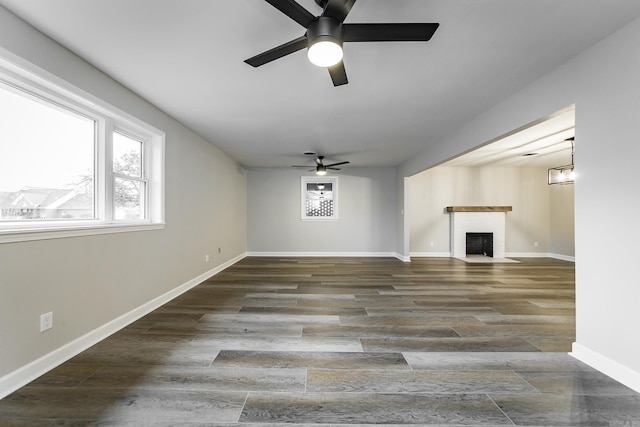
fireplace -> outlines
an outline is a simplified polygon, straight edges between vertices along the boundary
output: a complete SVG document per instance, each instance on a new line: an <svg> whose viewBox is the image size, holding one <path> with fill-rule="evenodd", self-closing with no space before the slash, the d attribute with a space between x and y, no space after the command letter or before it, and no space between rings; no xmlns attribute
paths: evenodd
<svg viewBox="0 0 640 427"><path fill-rule="evenodd" d="M493 233L488 233L466 232L466 255L480 255L489 257L493 257Z"/></svg>
<svg viewBox="0 0 640 427"><path fill-rule="evenodd" d="M479 239L478 235L491 235L491 242L489 246L487 236L479 242L475 241L471 243L472 251L477 251L479 255L485 255L497 258L505 258L505 233L506 213L512 210L512 206L451 206L446 208L450 215L450 249L451 257L458 258L465 258L469 253L467 249L468 243L467 238L468 234L474 235L471 240Z"/></svg>

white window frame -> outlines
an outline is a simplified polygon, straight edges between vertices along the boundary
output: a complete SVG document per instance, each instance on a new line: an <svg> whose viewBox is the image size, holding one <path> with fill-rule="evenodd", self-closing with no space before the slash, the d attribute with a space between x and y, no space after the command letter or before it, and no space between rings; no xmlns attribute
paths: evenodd
<svg viewBox="0 0 640 427"><path fill-rule="evenodd" d="M147 159L149 156L149 142L145 136L139 135L120 128L114 128L111 134L118 133L124 136L129 137L142 143L141 163L141 177L137 177L115 172L112 164L112 178L110 183L112 189L115 188L115 182L117 178L140 182L144 184L144 191L143 204L144 218L132 220L133 219L120 220L115 218L115 203L112 204L109 212L114 223L148 222L150 212L148 200L149 200L149 180L148 178L151 167L147 163ZM108 199L113 202L114 202L114 197L113 196ZM111 162L114 156L110 156Z"/></svg>
<svg viewBox="0 0 640 427"><path fill-rule="evenodd" d="M94 207L95 219L43 221L9 221L0 223L0 244L24 241L150 230L164 228L164 157L165 133L94 96L17 57L7 58L0 56L0 80L21 90L95 120L96 124L96 133L94 161L95 199ZM113 170L112 147L112 137L114 130L143 141L143 177L146 181L145 208L145 218L137 220L114 220L114 207L113 188L115 177Z"/></svg>
<svg viewBox="0 0 640 427"><path fill-rule="evenodd" d="M333 176L329 177L325 176L301 176L301 220L306 221L333 221L338 220L338 176ZM332 185L333 216L308 216L306 208L307 192L307 184L310 183L318 184L329 183Z"/></svg>

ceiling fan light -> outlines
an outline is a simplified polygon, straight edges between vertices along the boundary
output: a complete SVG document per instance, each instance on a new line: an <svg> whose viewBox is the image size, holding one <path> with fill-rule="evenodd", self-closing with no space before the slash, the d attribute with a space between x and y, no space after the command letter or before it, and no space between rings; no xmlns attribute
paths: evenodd
<svg viewBox="0 0 640 427"><path fill-rule="evenodd" d="M320 67L330 67L340 62L343 57L343 49L338 41L325 39L317 41L309 46L308 51L308 59L313 64Z"/></svg>
<svg viewBox="0 0 640 427"><path fill-rule="evenodd" d="M318 165L316 169L316 175L322 176L326 175L327 171L325 166L321 165Z"/></svg>

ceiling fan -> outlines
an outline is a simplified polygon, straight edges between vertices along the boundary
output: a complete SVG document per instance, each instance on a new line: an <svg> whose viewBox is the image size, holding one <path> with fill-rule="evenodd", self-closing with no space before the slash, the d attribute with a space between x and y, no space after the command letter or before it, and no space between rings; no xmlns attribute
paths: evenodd
<svg viewBox="0 0 640 427"><path fill-rule="evenodd" d="M349 164L349 161L344 161L330 164L326 165L323 162L324 156L318 155L315 160L316 166L308 171L315 171L318 176L326 175L327 170L341 170L335 167L340 165ZM292 167L301 168L306 168L310 166L293 165Z"/></svg>
<svg viewBox="0 0 640 427"><path fill-rule="evenodd" d="M343 53L342 48L343 42L421 41L429 41L439 26L439 23L368 23L356 24L344 23L356 0L314 0L324 10L320 16L315 16L294 0L265 0L270 4L306 29L305 35L245 60L246 64L257 67L308 47L308 59L316 65L328 68L334 86L346 85L348 81L343 61Z"/></svg>

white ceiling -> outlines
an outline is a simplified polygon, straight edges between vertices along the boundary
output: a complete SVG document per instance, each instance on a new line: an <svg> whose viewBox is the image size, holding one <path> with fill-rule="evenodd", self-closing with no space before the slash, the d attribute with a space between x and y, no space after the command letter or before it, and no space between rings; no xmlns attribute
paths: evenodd
<svg viewBox="0 0 640 427"><path fill-rule="evenodd" d="M440 27L428 43L345 43L345 64L350 84L334 88L326 70L310 65L303 50L256 69L244 63L244 59L303 35L305 30L263 0L0 0L1 4L218 146L246 167L284 167L304 161L302 152L311 150L326 155L330 161L350 160L353 166L396 166L422 150L448 133L640 15L640 0L359 0L345 22L440 22ZM503 152L527 142L513 137L498 148ZM313 0L298 1L315 15L322 12ZM561 130L548 128L553 135Z"/></svg>
<svg viewBox="0 0 640 427"><path fill-rule="evenodd" d="M563 110L542 118L535 123L529 124L520 129L515 130L508 135L504 135L472 151L459 156L442 164L441 166L458 167L480 167L484 166L501 167L539 167L548 168L572 164L572 152L578 144L576 140L573 145L567 139L575 137L575 111L574 106L569 106Z"/></svg>

